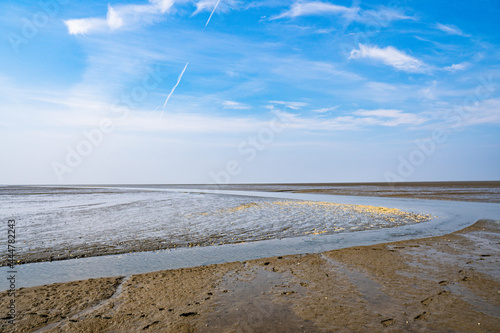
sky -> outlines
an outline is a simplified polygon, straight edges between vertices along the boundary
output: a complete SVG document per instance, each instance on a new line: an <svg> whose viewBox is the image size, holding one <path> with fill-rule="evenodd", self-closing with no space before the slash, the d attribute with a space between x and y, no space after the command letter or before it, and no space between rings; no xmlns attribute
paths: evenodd
<svg viewBox="0 0 500 333"><path fill-rule="evenodd" d="M373 1L189 0L127 0L93 1L45 0L39 1L1 1L0 6L0 184L132 184L360 182L500 180L500 36L498 25L500 2L493 0L464 1L418 0Z"/></svg>

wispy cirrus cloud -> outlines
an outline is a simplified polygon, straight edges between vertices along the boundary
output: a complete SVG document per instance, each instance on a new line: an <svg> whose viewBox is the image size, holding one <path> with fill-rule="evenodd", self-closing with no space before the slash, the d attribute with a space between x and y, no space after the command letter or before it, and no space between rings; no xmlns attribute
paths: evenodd
<svg viewBox="0 0 500 333"><path fill-rule="evenodd" d="M305 2L301 0L300 2L296 2L287 10L270 18L272 20L287 18L295 18L303 16L326 16L337 15L342 16L350 20L363 23L371 23L375 22L381 26L385 26L392 21L399 20L414 20L417 18L408 16L400 9L381 6L374 10L364 10L358 7L347 7L326 2L314 1Z"/></svg>
<svg viewBox="0 0 500 333"><path fill-rule="evenodd" d="M293 18L301 16L328 15L336 14L340 15L353 16L358 12L359 8L352 8L319 1L313 1L311 2L297 2L292 5L290 9L278 15L271 17L271 20L274 20L284 18Z"/></svg>
<svg viewBox="0 0 500 333"><path fill-rule="evenodd" d="M222 103L224 109L241 110L249 109L252 108L248 105L241 103L233 101L229 101L229 100Z"/></svg>
<svg viewBox="0 0 500 333"><path fill-rule="evenodd" d="M444 67L443 69L450 72L454 72L461 71L466 69L471 65L467 62L463 62L463 63L456 64L452 64L451 66Z"/></svg>
<svg viewBox="0 0 500 333"><path fill-rule="evenodd" d="M483 124L500 124L500 98L492 98L481 101L473 105L463 107L464 115L460 117L457 115L455 116L461 119L461 126L467 126Z"/></svg>
<svg viewBox="0 0 500 333"><path fill-rule="evenodd" d="M370 119L370 118L374 120L373 125L391 126L406 125L417 125L421 124L427 120L421 116L411 113L403 112L402 110L390 109L378 109L376 110L359 110L352 113L355 115L360 116L367 117L366 120Z"/></svg>
<svg viewBox="0 0 500 333"><path fill-rule="evenodd" d="M444 32L451 35L455 35L467 37L469 35L464 34L461 29L453 25L447 25L439 23L436 23L435 28Z"/></svg>
<svg viewBox="0 0 500 333"><path fill-rule="evenodd" d="M358 110L346 115L328 118L320 117L309 117L282 111L274 111L286 124L289 129L312 131L332 131L353 130L378 126L391 127L415 125L419 125L429 120L420 115L415 114L393 109L379 109L377 110Z"/></svg>
<svg viewBox="0 0 500 333"><path fill-rule="evenodd" d="M429 69L427 65L420 60L404 53L391 46L380 48L376 46L371 46L359 44L359 49L355 49L351 51L349 59L358 59L367 58L382 62L399 70L409 72L420 73L425 72Z"/></svg>
<svg viewBox="0 0 500 333"><path fill-rule="evenodd" d="M110 31L142 24L150 22L159 16L169 11L174 4L174 0L149 0L149 4L137 5L133 5L129 4L125 5L118 5L114 6L108 5L108 9L106 18L85 18L64 20L64 22L68 29L69 34L74 35Z"/></svg>
<svg viewBox="0 0 500 333"><path fill-rule="evenodd" d="M276 105L282 105L287 108L295 110L297 110L303 107L308 105L307 103L290 101L271 101L269 102Z"/></svg>
<svg viewBox="0 0 500 333"><path fill-rule="evenodd" d="M239 5L239 1L233 0L198 0L200 1L195 1L195 5L196 9L192 15L194 16L202 12L209 12L213 14L215 10L223 12L228 12L226 11L237 9Z"/></svg>
<svg viewBox="0 0 500 333"><path fill-rule="evenodd" d="M339 105L333 107L329 107L317 109L312 110L312 112L319 113L325 113L333 111L339 108L341 106Z"/></svg>
<svg viewBox="0 0 500 333"><path fill-rule="evenodd" d="M393 21L400 20L417 20L417 18L413 16L406 15L402 9L392 8L388 8L381 5L378 9L374 10L363 10L359 11L357 16L353 19L359 22L366 23L371 23L376 22L383 26Z"/></svg>
<svg viewBox="0 0 500 333"><path fill-rule="evenodd" d="M108 10L105 18L89 18L69 19L64 21L69 33L75 35L111 31L123 28L131 28L156 21L164 14L170 11L175 2L180 4L193 3L196 8L192 15L193 16L206 11L211 13L205 26L209 23L216 10L222 12L237 9L240 3L236 0L167 0L149 0L149 4L127 4L108 5Z"/></svg>
<svg viewBox="0 0 500 333"><path fill-rule="evenodd" d="M180 132L184 133L249 133L268 125L269 119L248 115L234 115L230 116L212 115L206 113L186 112L170 114L168 119L159 119L148 117L142 112L133 111L128 118L116 124L117 128L132 131L154 131L174 133ZM358 110L346 115L331 117L308 116L290 112L273 110L270 117L277 116L286 126L288 130L311 131L333 131L356 130L375 127L417 126L429 120L420 115L405 112L401 110L381 109L377 110ZM74 119L69 117L57 117L58 126L76 126ZM86 120L90 125L100 118L90 117ZM79 125L84 120L80 119Z"/></svg>

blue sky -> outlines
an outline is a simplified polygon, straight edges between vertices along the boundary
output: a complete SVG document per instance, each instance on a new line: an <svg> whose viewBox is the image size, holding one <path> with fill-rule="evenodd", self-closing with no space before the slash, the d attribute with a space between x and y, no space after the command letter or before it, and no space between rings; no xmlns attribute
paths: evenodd
<svg viewBox="0 0 500 333"><path fill-rule="evenodd" d="M500 180L500 37L497 20L500 15L500 3L492 1L299 1L178 0L92 1L45 0L41 1L4 1L0 3L0 128L1 152L0 184L163 183L333 182L447 180Z"/></svg>

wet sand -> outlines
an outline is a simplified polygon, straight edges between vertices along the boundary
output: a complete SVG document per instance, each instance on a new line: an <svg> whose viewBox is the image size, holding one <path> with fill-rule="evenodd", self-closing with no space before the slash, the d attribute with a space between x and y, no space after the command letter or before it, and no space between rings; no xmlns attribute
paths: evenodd
<svg viewBox="0 0 500 333"><path fill-rule="evenodd" d="M1 331L10 332L204 332L297 332L378 331L481 332L498 332L500 328L500 221L481 220L466 229L444 236L362 247L356 247L315 254L296 255L157 272L126 277L106 278L50 285L18 290L16 296L17 316L16 325L9 325L2 313ZM10 298L3 291L0 295L0 309L6 309Z"/></svg>

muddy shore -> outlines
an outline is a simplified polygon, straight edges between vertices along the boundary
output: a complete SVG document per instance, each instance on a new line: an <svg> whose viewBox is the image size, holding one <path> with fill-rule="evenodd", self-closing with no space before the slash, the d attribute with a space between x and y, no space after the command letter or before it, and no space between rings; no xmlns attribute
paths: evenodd
<svg viewBox="0 0 500 333"><path fill-rule="evenodd" d="M246 227L234 233L226 233L227 229L206 232L193 238L191 226L183 231L178 230L174 233L160 234L166 229L164 225L156 233L150 229L145 237L142 229L135 230L141 237L131 231L123 237L100 239L98 235L92 233L95 227L94 222L101 220L108 222L114 219L105 217L108 212L102 208L94 219L84 215L78 215L82 222L77 226L89 224L88 230L83 231L78 227L79 233L75 233L71 228L67 230L73 237L67 238L65 234L58 238L54 236L56 232L49 232L43 228L36 229L46 238L32 238L18 245L17 264L53 261L135 252L154 251L184 247L205 246L240 243L272 238L277 239L300 236L308 233L323 232L330 234L338 232L335 228L316 230L317 224L309 230L298 230L289 226L283 226L282 230L266 231L262 228L252 230ZM250 184L228 185L149 185L81 186L54 188L48 187L12 186L3 187L0 191L0 196L14 196L30 202L40 200L39 196L46 195L47 202L55 201L49 194L58 196L62 193L68 197L81 195L86 200L94 195L115 194L120 193L125 188L127 193L140 193L145 189L161 191L163 189L193 189L308 193L343 195L464 201L500 203L500 181L477 181L475 182L437 182L395 183L360 183L288 184ZM74 208L70 207L69 212L59 208L44 218L54 221L59 227L68 228L66 224L71 222L74 217ZM28 215L20 218L20 222L32 231L31 222L37 226L44 225L44 220L39 217L45 215L41 212L32 216ZM7 255L0 255L0 266L7 266ZM177 212L167 210L156 216L170 216ZM243 204L253 205L257 200L253 199ZM166 202L162 205L153 207L154 212L157 208L170 204ZM152 216L147 221L154 223L156 217ZM141 225L132 219L131 225ZM108 228L108 235L116 231ZM54 239L65 239L64 244ZM115 217L115 221L121 220L120 216ZM119 225L116 230L125 230ZM213 213L207 208L205 213ZM130 207L133 216L134 207ZM119 214L125 214L121 209ZM260 213L266 211L261 208ZM110 199L106 197L103 202ZM165 223L170 223L166 218Z"/></svg>
<svg viewBox="0 0 500 333"><path fill-rule="evenodd" d="M6 292L0 293L0 308L4 309L0 330L6 332L131 332L139 331L158 332L312 332L367 331L494 332L500 330L500 221L482 220L470 227L445 236L330 251L318 254L296 255L157 272L123 277L95 279L21 289L16 292L16 321L14 325L7 323L7 307L11 299Z"/></svg>

